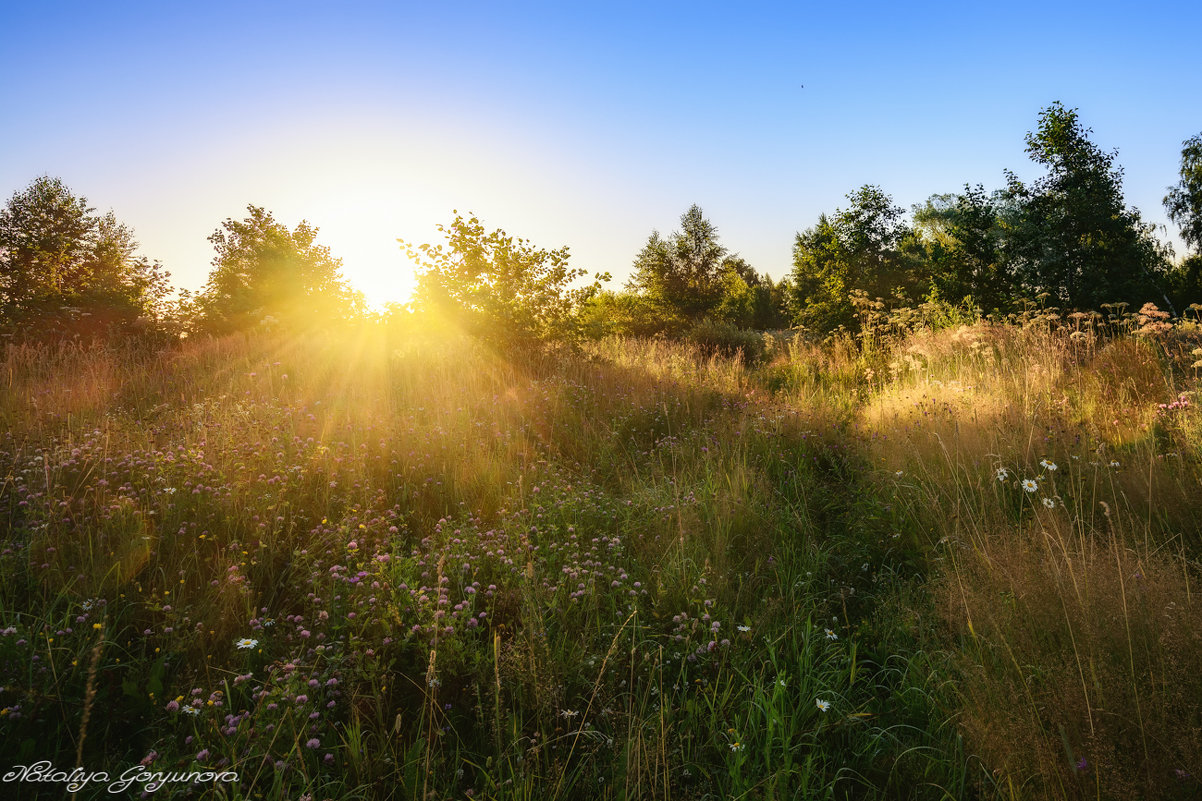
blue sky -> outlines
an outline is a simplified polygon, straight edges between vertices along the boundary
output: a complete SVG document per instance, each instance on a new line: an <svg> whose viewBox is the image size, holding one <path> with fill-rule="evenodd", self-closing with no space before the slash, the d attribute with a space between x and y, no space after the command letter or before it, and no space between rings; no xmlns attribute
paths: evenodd
<svg viewBox="0 0 1202 801"><path fill-rule="evenodd" d="M1202 131L1202 4L1192 2L967 4L635 3L0 3L0 193L6 198L43 173L53 175L136 229L144 255L164 261L177 285L197 290L206 280L213 252L206 238L227 217L241 217L250 202L290 224L309 219L354 282L377 301L406 295L413 275L394 240L434 241L454 210L475 212L485 223L546 247L571 246L575 266L612 273L620 283L651 230L672 231L686 207L697 202L717 226L724 244L776 278L788 272L793 237L863 183L878 184L905 208L969 182L1000 188L1007 167L1028 181L1041 174L1024 153L1024 135L1053 100L1078 109L1099 147L1118 150L1127 201L1153 222L1167 224L1160 198L1178 176L1181 141ZM1181 245L1171 224L1164 237Z"/></svg>

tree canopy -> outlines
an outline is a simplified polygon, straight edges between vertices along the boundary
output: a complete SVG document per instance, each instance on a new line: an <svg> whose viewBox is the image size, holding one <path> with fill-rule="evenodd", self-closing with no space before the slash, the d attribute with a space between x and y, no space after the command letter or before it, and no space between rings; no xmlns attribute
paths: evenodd
<svg viewBox="0 0 1202 801"><path fill-rule="evenodd" d="M839 326L854 327L855 311L851 300L852 292L862 292L872 297L886 297L905 292L916 280L916 274L908 268L906 251L901 245L912 233L902 219L904 213L880 187L867 185L846 196L850 203L846 209L837 209L833 215L821 215L816 225L796 235L793 252L793 288L799 323L818 331L829 331Z"/></svg>
<svg viewBox="0 0 1202 801"><path fill-rule="evenodd" d="M418 284L414 302L419 312L430 314L503 347L527 347L556 339L573 339L579 331L577 312L581 304L600 289L599 280L608 280L608 275L599 275L592 285L575 285L588 271L569 266L570 255L568 247L551 250L536 247L527 240L509 236L502 230L487 231L476 216L464 217L456 211L452 223L438 226L446 243L414 245L398 239L403 250L418 266Z"/></svg>
<svg viewBox="0 0 1202 801"><path fill-rule="evenodd" d="M1060 305L1071 308L1098 308L1102 303L1124 301L1137 305L1157 296L1168 265L1165 251L1152 234L1152 226L1143 223L1137 210L1126 208L1122 193L1122 169L1115 165L1116 152L1104 152L1088 139L1091 130L1082 125L1076 110L1065 109L1058 101L1040 114L1038 128L1026 135L1027 152L1036 163L1047 168L1047 174L1027 187L1010 173L1006 194L1014 199L1013 212L1006 221L1012 271L1019 285L1028 294L1048 293Z"/></svg>
<svg viewBox="0 0 1202 801"><path fill-rule="evenodd" d="M10 329L20 328L26 333L66 331L99 333L115 326L125 326L140 318L155 315L168 290L166 273L158 263L136 255L138 244L131 229L118 221L112 211L99 216L84 197L75 195L61 179L43 176L12 196L0 213L0 322Z"/></svg>
<svg viewBox="0 0 1202 801"><path fill-rule="evenodd" d="M1125 204L1117 153L1097 146L1076 110L1056 102L1040 111L1035 127L1025 135L1026 152L1042 174L1026 182L1007 169L1001 189L965 184L962 191L934 194L907 215L881 187L869 183L846 195L847 203L794 235L790 275L776 282L722 243L715 225L695 203L681 215L679 229L665 236L653 230L635 257L625 291L601 292L600 283L582 283L586 271L571 267L568 247L546 250L458 214L440 230L444 243L400 246L419 264L414 309L500 344L535 343L608 333L691 335L702 327L712 336L799 324L817 333L857 329L870 309L935 308L940 301L968 309L1004 313L1033 301L1066 309L1097 309L1108 303L1168 302L1170 311L1202 301L1202 133L1182 142L1180 180L1168 189L1163 204L1193 254L1176 262L1139 213ZM319 326L365 314L365 301L342 280L341 262L317 241L318 229L304 220L290 229L262 207L249 205L244 219L226 219L208 239L216 250L207 284L194 298L184 289L180 300L167 303L167 272L138 253L134 234L111 211L101 215L57 178L42 176L11 197L0 213L0 332L111 330L141 320L179 322L195 330L219 333L263 326Z"/></svg>
<svg viewBox="0 0 1202 801"><path fill-rule="evenodd" d="M1103 303L1126 302L1135 306L1164 300L1172 283L1179 297L1189 294L1183 282L1169 274L1168 252L1136 210L1126 207L1122 193L1122 172L1115 155L1093 144L1077 113L1056 102L1041 112L1036 129L1026 135L1027 154L1047 172L1029 185L1007 170L1005 188L988 194L983 186L965 186L963 193L937 194L914 208L911 225L880 188L868 185L849 195L849 208L821 215L816 225L795 236L793 286L798 322L820 332L856 326L855 296L897 304L937 298L957 304L964 298L986 311L1007 311L1023 300L1043 299L1063 308L1098 309ZM1166 201L1184 227L1196 219L1191 202L1202 208L1202 188L1194 201L1189 177L1202 165L1202 142L1190 141L1183 155L1183 180Z"/></svg>
<svg viewBox="0 0 1202 801"><path fill-rule="evenodd" d="M362 305L362 299L346 285L341 275L341 260L333 257L327 247L316 242L319 229L302 220L292 231L263 208L249 205L247 217L242 220L227 219L208 239L217 250L208 282L197 302L201 328L216 332L244 329L259 325L307 326L353 315Z"/></svg>
<svg viewBox="0 0 1202 801"><path fill-rule="evenodd" d="M1164 200L1164 204L1171 220L1180 227L1182 238L1197 253L1202 253L1202 132L1183 142L1181 157L1180 180L1177 185L1170 188Z"/></svg>
<svg viewBox="0 0 1202 801"><path fill-rule="evenodd" d="M669 319L691 322L697 322L712 312L722 298L721 268L728 251L718 242L717 229L704 215L700 207L694 204L680 217L681 229L664 240L657 230L651 233L646 244L635 259L633 274L627 287L645 296L657 313Z"/></svg>

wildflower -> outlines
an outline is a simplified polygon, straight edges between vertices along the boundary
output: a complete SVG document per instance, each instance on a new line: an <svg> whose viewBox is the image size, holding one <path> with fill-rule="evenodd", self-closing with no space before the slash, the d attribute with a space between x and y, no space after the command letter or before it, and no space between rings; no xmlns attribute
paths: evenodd
<svg viewBox="0 0 1202 801"><path fill-rule="evenodd" d="M1085 771L1088 767L1088 763L1085 757L1081 757L1076 763L1075 767L1077 771Z"/></svg>
<svg viewBox="0 0 1202 801"><path fill-rule="evenodd" d="M1048 509L1055 508L1056 504L1052 498L1045 497L1042 500L1043 505Z"/></svg>
<svg viewBox="0 0 1202 801"><path fill-rule="evenodd" d="M750 632L750 627L745 625L740 625L736 627L738 632L743 633Z"/></svg>
<svg viewBox="0 0 1202 801"><path fill-rule="evenodd" d="M210 755L210 751L208 749L204 749L196 754L196 760L202 762L207 759Z"/></svg>
<svg viewBox="0 0 1202 801"><path fill-rule="evenodd" d="M320 740L316 738L312 738L306 742L306 747L310 749L316 749L320 747Z"/></svg>
<svg viewBox="0 0 1202 801"><path fill-rule="evenodd" d="M998 467L996 473L996 477L998 481L1005 481L1009 476L1009 471L1004 467Z"/></svg>
<svg viewBox="0 0 1202 801"><path fill-rule="evenodd" d="M1036 481L1032 479L1024 479L1021 483L1022 488L1029 493L1033 493L1038 489L1038 485Z"/></svg>
<svg viewBox="0 0 1202 801"><path fill-rule="evenodd" d="M744 750L745 746L740 742L736 741L730 744L730 750L734 752L739 752Z"/></svg>
<svg viewBox="0 0 1202 801"><path fill-rule="evenodd" d="M242 638L236 642L236 648L246 650L255 648L258 644L258 640L250 638Z"/></svg>
<svg viewBox="0 0 1202 801"><path fill-rule="evenodd" d="M1057 470L1057 466L1054 462L1044 459L1040 461L1040 466L1049 471L1053 472Z"/></svg>
<svg viewBox="0 0 1202 801"><path fill-rule="evenodd" d="M824 713L828 711L830 707L830 703L822 699L816 699L816 705L819 710Z"/></svg>
<svg viewBox="0 0 1202 801"><path fill-rule="evenodd" d="M199 716L199 710L192 706L188 706L183 708L183 712L190 715L195 716Z"/></svg>
<svg viewBox="0 0 1202 801"><path fill-rule="evenodd" d="M1109 464L1109 466L1113 468L1117 468L1120 467L1120 462L1116 460L1112 460Z"/></svg>

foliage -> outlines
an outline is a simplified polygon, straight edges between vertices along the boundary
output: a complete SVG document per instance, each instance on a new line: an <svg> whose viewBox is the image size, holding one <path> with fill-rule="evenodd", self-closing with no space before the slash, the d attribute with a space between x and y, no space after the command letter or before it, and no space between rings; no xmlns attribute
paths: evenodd
<svg viewBox="0 0 1202 801"><path fill-rule="evenodd" d="M1188 309L1202 303L1202 253L1189 255L1171 268L1166 278L1167 290L1171 303L1171 307L1183 314Z"/></svg>
<svg viewBox="0 0 1202 801"><path fill-rule="evenodd" d="M723 268L727 250L718 242L717 229L704 215L700 207L694 204L680 218L681 230L664 239L654 230L635 260L628 288L644 296L670 326L673 320L696 322L713 312L723 298L724 283ZM732 262L731 270L738 273Z"/></svg>
<svg viewBox="0 0 1202 801"><path fill-rule="evenodd" d="M1042 300L1060 308L1097 309L1105 302L1119 301L1134 305L1189 295L1184 275L1169 276L1168 250L1153 237L1153 226L1143 223L1137 210L1125 208L1122 195L1122 172L1113 153L1105 153L1092 143L1076 112L1056 103L1041 112L1038 127L1026 137L1028 155L1048 173L1028 186L1008 171L1006 188L989 194L982 186L966 185L962 193L934 195L914 209L911 229L889 197L876 187L866 186L849 196L850 208L820 217L817 225L797 235L794 247L793 285L798 322L821 334L843 327L855 331L860 321L852 300L853 292L890 307L910 306L924 297L958 304L963 300L991 312L1012 312L1025 301ZM1181 221L1190 219L1186 178L1170 195ZM1187 141L1183 177L1193 167Z"/></svg>
<svg viewBox="0 0 1202 801"><path fill-rule="evenodd" d="M208 239L217 250L207 285L196 301L199 328L207 331L222 332L277 325L295 326L318 325L352 316L362 311L362 299L346 286L340 274L341 260L331 256L328 247L315 243L319 229L302 220L292 231L261 207L247 205L248 216L242 220L227 219Z"/></svg>
<svg viewBox="0 0 1202 801"><path fill-rule="evenodd" d="M666 332L678 334L684 330L684 321L666 321L645 296L629 292L602 291L597 293L581 304L579 318L581 334L588 339L597 340L609 336L619 335L647 337Z"/></svg>
<svg viewBox="0 0 1202 801"><path fill-rule="evenodd" d="M138 246L131 229L119 222L111 211L99 216L84 197L75 195L60 179L43 176L12 196L0 214L0 325L33 336L57 332L101 334L114 329L131 329L139 318L154 318L159 313L168 290L166 272L156 263L135 255Z"/></svg>
<svg viewBox="0 0 1202 801"><path fill-rule="evenodd" d="M1202 253L1202 133L1184 141L1182 146L1180 180L1176 186L1170 188L1163 201L1170 217L1181 229L1182 238L1197 252Z"/></svg>
<svg viewBox="0 0 1202 801"><path fill-rule="evenodd" d="M729 357L737 355L747 364L753 364L764 356L766 349L763 334L726 322L720 322L706 319L690 328L685 336L687 340L698 345L708 354L718 354Z"/></svg>
<svg viewBox="0 0 1202 801"><path fill-rule="evenodd" d="M980 184L974 187L966 185L963 194L932 195L925 204L915 207L913 217L915 230L928 249L933 287L945 298L970 298L986 310L1007 310L1014 301L1014 289L1005 254L1006 232L1004 222L1006 198L1001 194L988 195Z"/></svg>
<svg viewBox="0 0 1202 801"><path fill-rule="evenodd" d="M821 215L816 226L797 234L794 242L792 282L799 323L815 331L826 333L842 326L854 329L857 324L850 293L858 290L872 298L911 295L923 286L922 269L911 257L914 236L902 219L903 213L879 187L867 185L847 196L850 203L847 209L839 209L831 216Z"/></svg>
<svg viewBox="0 0 1202 801"><path fill-rule="evenodd" d="M1040 113L1038 128L1026 136L1027 153L1049 173L1028 187L1009 173L1006 195L1015 205L1003 221L1008 230L1008 255L1017 285L1029 296L1048 292L1055 303L1067 308L1096 309L1104 302L1125 301L1136 305L1164 295L1158 290L1167 267L1166 253L1136 210L1126 208L1121 194L1122 169L1114 164L1116 152L1105 153L1089 140L1090 129L1083 127L1076 112L1055 103Z"/></svg>
<svg viewBox="0 0 1202 801"><path fill-rule="evenodd" d="M546 250L535 247L527 240L513 238L500 229L488 233L475 215L466 219L456 211L454 221L447 226L439 225L447 244L414 246L399 239L402 248L419 267L416 303L419 310L450 320L473 335L507 346L526 346L558 340L572 341L578 335L580 322L577 315L580 306L600 290L600 280L608 280L608 275L598 275L592 285L572 286L588 272L569 266L569 248Z"/></svg>

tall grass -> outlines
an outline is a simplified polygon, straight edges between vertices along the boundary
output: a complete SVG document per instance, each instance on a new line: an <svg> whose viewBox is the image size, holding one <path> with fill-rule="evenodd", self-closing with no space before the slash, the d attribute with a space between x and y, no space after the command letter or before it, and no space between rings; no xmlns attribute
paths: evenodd
<svg viewBox="0 0 1202 801"><path fill-rule="evenodd" d="M154 770L233 769L241 777L231 797L740 798L1188 797L1198 789L1201 639L1193 597L1198 565L1199 421L1193 404L1195 331L1185 326L1143 334L1044 318L1026 325L986 323L857 343L765 339L755 365L702 344L606 339L581 352L503 357L470 339L371 329L316 335L264 334L189 341L170 351L15 347L5 350L0 442L0 762L52 761L116 773L141 761ZM23 784L14 791L51 796L62 788Z"/></svg>

